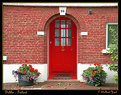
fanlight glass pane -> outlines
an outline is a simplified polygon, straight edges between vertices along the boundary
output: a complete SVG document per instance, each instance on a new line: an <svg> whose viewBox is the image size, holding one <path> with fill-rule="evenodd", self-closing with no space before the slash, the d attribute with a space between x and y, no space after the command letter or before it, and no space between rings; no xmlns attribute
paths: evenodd
<svg viewBox="0 0 121 95"><path fill-rule="evenodd" d="M65 46L65 38L61 38L61 46Z"/></svg>
<svg viewBox="0 0 121 95"><path fill-rule="evenodd" d="M65 29L61 29L61 37L65 37Z"/></svg>
<svg viewBox="0 0 121 95"><path fill-rule="evenodd" d="M71 28L71 20L67 20L67 28Z"/></svg>
<svg viewBox="0 0 121 95"><path fill-rule="evenodd" d="M59 29L55 29L55 37L59 37Z"/></svg>
<svg viewBox="0 0 121 95"><path fill-rule="evenodd" d="M67 46L71 46L71 38L67 38L66 41Z"/></svg>
<svg viewBox="0 0 121 95"><path fill-rule="evenodd" d="M65 20L61 20L61 28L65 28Z"/></svg>
<svg viewBox="0 0 121 95"><path fill-rule="evenodd" d="M59 28L59 20L55 20L55 28Z"/></svg>
<svg viewBox="0 0 121 95"><path fill-rule="evenodd" d="M67 29L67 37L71 37L71 29Z"/></svg>
<svg viewBox="0 0 121 95"><path fill-rule="evenodd" d="M55 38L55 46L59 46L59 38Z"/></svg>

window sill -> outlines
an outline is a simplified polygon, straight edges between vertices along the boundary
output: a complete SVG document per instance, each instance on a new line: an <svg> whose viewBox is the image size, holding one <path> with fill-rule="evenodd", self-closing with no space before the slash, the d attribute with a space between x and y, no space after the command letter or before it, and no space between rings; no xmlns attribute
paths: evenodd
<svg viewBox="0 0 121 95"><path fill-rule="evenodd" d="M103 54L107 54L105 53L109 54L109 52L110 54L109 49L104 49L101 51Z"/></svg>

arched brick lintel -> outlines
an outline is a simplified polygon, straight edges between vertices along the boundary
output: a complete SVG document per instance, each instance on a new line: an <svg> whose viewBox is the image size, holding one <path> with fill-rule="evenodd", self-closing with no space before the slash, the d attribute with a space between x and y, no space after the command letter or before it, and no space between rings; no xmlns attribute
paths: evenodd
<svg viewBox="0 0 121 95"><path fill-rule="evenodd" d="M57 14L56 14L52 16L47 20L46 24L45 22L44 31L47 32L48 32L48 28L50 23L51 22L56 18L63 16L63 15ZM80 27L78 20L76 18L69 14L64 15L66 17L70 18L72 21L73 19L73 21L76 25L77 29L77 33L78 31L79 33Z"/></svg>

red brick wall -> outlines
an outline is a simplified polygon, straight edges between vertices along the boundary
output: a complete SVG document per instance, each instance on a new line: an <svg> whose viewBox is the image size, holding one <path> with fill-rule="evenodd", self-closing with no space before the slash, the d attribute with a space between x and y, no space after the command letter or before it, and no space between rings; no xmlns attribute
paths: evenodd
<svg viewBox="0 0 121 95"><path fill-rule="evenodd" d="M59 8L57 7L32 7L12 6L3 6L3 56L7 56L8 57L8 61L3 61L3 63L8 64L19 64L21 59L22 60L27 60L32 64L42 64L47 63L47 34L46 31L44 36L39 36L37 35L37 31L44 31L46 22L54 15L59 13ZM106 49L106 22L118 22L118 8L113 7L105 8L82 8L77 7L71 8L73 7L68 7L67 9L67 13L73 16L78 22L80 26L80 28L78 28L78 63L87 64L91 64L95 62L99 62L104 64L110 62L110 57L101 53L102 49ZM83 32L88 32L88 36L81 36L80 33ZM88 9L92 9L92 13L90 16L88 13Z"/></svg>

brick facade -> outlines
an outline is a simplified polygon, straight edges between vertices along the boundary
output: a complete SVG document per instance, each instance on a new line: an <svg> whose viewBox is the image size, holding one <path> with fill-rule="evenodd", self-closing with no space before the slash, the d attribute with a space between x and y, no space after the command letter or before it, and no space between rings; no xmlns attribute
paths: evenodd
<svg viewBox="0 0 121 95"><path fill-rule="evenodd" d="M48 22L49 24L52 19L50 18L55 18L60 15L59 14L59 8L57 7L42 7L12 6L3 6L3 56L7 56L8 57L8 61L3 61L4 64L20 64L20 60L27 60L32 64L46 64L47 62L47 39L48 37L47 32L49 32L48 27ZM110 56L103 54L101 51L106 48L106 23L109 22L118 22L118 8L116 7L99 7L95 8L79 7L67 7L67 16L75 20L74 22L76 23L77 21L79 26L77 26L78 30L77 32L78 42L77 40L78 50L77 54L78 58L78 63L85 64L92 64L96 62L101 62L99 63L105 64L110 62ZM37 35L37 31L45 31L45 35L43 36L39 36ZM81 36L80 33L83 32L88 32L88 36ZM88 14L88 9L92 9L92 14Z"/></svg>

